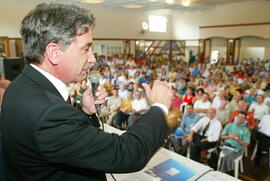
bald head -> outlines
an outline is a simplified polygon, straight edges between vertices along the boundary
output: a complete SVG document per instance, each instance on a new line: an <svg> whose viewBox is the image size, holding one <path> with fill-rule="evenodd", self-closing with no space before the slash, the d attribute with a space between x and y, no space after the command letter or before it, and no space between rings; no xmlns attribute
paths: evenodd
<svg viewBox="0 0 270 181"><path fill-rule="evenodd" d="M207 112L208 116L210 120L214 119L216 115L216 109L214 108L209 108Z"/></svg>

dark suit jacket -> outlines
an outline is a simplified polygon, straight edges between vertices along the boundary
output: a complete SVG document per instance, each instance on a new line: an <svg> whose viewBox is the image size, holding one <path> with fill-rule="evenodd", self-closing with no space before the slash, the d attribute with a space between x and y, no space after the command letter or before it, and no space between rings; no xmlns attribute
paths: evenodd
<svg viewBox="0 0 270 181"><path fill-rule="evenodd" d="M32 67L28 65L6 90L3 101L1 118L2 126L2 140L6 160L7 176L9 180L30 181L38 181L42 180L55 181L63 181L106 180L105 173L124 173L137 171L143 168L152 156L162 144L164 137L168 131L165 118L160 108L154 106L127 132L121 136L106 133L96 127L99 125L95 118L90 118L85 114L65 102L60 94L54 86L41 74Z"/></svg>

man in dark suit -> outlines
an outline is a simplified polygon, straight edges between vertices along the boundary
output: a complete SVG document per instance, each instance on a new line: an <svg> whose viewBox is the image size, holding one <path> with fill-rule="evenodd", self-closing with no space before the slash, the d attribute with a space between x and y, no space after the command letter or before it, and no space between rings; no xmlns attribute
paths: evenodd
<svg viewBox="0 0 270 181"><path fill-rule="evenodd" d="M144 84L148 100L152 106L130 130L120 136L103 132L99 127L99 121L92 115L95 111L94 103L102 103L107 95L104 87L99 87L96 93L97 98L95 102L90 87L84 92L82 100L82 110L78 110L67 103L68 97L67 84L80 81L84 78L90 63L96 62L92 50L92 27L95 21L89 11L75 6L56 4L40 4L28 13L22 22L21 29L25 57L28 64L21 73L7 89L4 96L1 115L2 129L2 140L5 156L5 162L7 170L7 176L9 180L32 181L46 180L51 181L63 181L106 180L105 173L124 173L137 171L142 169L162 144L170 124L165 119L166 113L171 104L172 93L169 86L166 82L155 81L152 88Z"/></svg>

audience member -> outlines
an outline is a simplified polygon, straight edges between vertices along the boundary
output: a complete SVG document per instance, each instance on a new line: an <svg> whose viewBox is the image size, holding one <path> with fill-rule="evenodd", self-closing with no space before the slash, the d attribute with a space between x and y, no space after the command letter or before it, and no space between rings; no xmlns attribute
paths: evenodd
<svg viewBox="0 0 270 181"><path fill-rule="evenodd" d="M138 90L136 93L136 97L132 102L131 109L132 109L128 119L128 128L129 128L135 124L136 122L141 116L143 114L148 110L148 104L142 92Z"/></svg>
<svg viewBox="0 0 270 181"><path fill-rule="evenodd" d="M222 154L223 152L224 156L220 169L222 172L227 173L235 169L234 163L234 159L238 157L242 154L243 154L245 148L247 148L250 142L250 132L245 125L245 123L247 115L246 113L242 111L238 113L236 122L227 124L222 132L221 137L222 141L223 139L224 141L223 145L228 146L233 148L237 148L234 150L228 149L227 150L225 146L222 150Z"/></svg>
<svg viewBox="0 0 270 181"><path fill-rule="evenodd" d="M172 143L176 152L182 154L182 155L186 155L186 150L188 146L189 145L190 145L187 139L187 135L188 135L192 127L199 121L200 117L197 113L195 113L193 109L193 106L190 102L188 105L187 103L186 111L183 116L182 119L182 121L180 126L181 127L177 128L183 131L183 135L182 136L178 136L176 135L172 137Z"/></svg>
<svg viewBox="0 0 270 181"><path fill-rule="evenodd" d="M108 121L107 119L107 124L111 125L114 119L115 115L118 111L121 105L122 98L118 95L118 91L119 90L115 89L111 92L114 94L112 96L108 97L107 104L107 114L109 117Z"/></svg>
<svg viewBox="0 0 270 181"><path fill-rule="evenodd" d="M248 111L247 109L248 105L243 101L239 101L239 110L236 110L231 113L229 122L233 123L235 120L235 119L239 112L245 112L247 116L246 117L246 123L249 130L253 130L256 125L256 121L255 121L253 113Z"/></svg>
<svg viewBox="0 0 270 181"><path fill-rule="evenodd" d="M208 93L204 93L202 97L201 96L201 100L197 100L194 104L194 112L199 113L197 114L201 117L206 117L207 115L208 110L211 106L211 102L209 101L209 97Z"/></svg>
<svg viewBox="0 0 270 181"><path fill-rule="evenodd" d="M191 154L191 159L196 160L194 161L199 161L200 156L200 152L207 149L212 148L216 146L219 139L222 128L221 122L215 119L216 113L216 109L212 108L211 108L209 109L208 110L208 116L206 117L201 118L194 126L190 131L187 140L188 138L189 143L193 142Z"/></svg>
<svg viewBox="0 0 270 181"><path fill-rule="evenodd" d="M254 120L255 118L258 123L259 123L259 122L262 118L265 115L269 114L269 110L268 106L264 103L264 96L262 95L257 95L257 102L252 103L249 108L249 111L253 113L254 115Z"/></svg>

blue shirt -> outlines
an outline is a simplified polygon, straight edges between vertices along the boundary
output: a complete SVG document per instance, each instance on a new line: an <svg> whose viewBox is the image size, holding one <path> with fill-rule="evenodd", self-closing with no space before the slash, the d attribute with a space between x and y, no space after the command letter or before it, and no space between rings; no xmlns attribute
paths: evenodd
<svg viewBox="0 0 270 181"><path fill-rule="evenodd" d="M199 121L200 117L197 113L194 113L190 115L191 114L185 113L182 118L181 126L180 126L182 130L186 132L187 134L195 124Z"/></svg>
<svg viewBox="0 0 270 181"><path fill-rule="evenodd" d="M252 97L253 96L248 96L245 100L246 103L250 104L254 102L256 102L256 96Z"/></svg>
<svg viewBox="0 0 270 181"><path fill-rule="evenodd" d="M194 69L192 72L192 76L195 77L196 77L201 73L199 69Z"/></svg>

